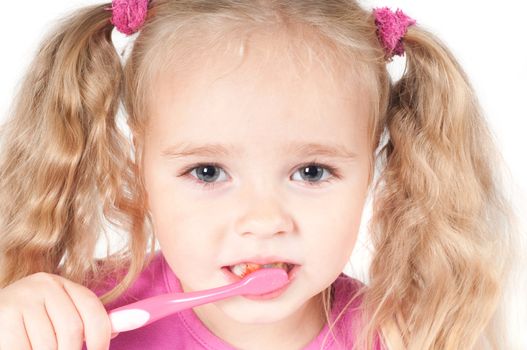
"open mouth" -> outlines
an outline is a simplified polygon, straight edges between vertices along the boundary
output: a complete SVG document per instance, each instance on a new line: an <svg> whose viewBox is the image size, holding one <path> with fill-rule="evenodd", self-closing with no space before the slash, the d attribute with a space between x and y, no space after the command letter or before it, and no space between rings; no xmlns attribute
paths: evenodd
<svg viewBox="0 0 527 350"><path fill-rule="evenodd" d="M242 278L251 273L260 269L267 268L280 268L284 270L288 273L297 265L281 262L275 262L261 265L254 263L242 263L230 266L226 266L232 273L241 278Z"/></svg>
<svg viewBox="0 0 527 350"><path fill-rule="evenodd" d="M260 264L243 262L241 263L229 266L223 266L221 269L225 275L226 279L232 283L235 283L240 281L246 276L257 270L264 268L280 268L287 272L289 283L277 290L266 294L258 295L245 295L244 298L255 300L264 300L277 298L289 288L293 280L295 280L301 268L301 265L283 262L276 262L264 264Z"/></svg>

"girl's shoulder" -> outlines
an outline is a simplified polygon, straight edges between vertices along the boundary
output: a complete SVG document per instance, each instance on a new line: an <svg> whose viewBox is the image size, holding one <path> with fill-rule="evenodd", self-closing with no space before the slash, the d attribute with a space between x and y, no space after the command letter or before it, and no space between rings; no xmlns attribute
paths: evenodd
<svg viewBox="0 0 527 350"><path fill-rule="evenodd" d="M361 304L362 298L362 293L367 287L362 281L342 273L341 273L332 285L332 308L337 310L342 310L345 306L347 310L346 314L349 316L356 314Z"/></svg>
<svg viewBox="0 0 527 350"><path fill-rule="evenodd" d="M362 310L361 308L363 292L367 290L368 286L361 281L345 274L341 273L337 279L332 283L332 292L333 296L332 301L331 316L331 320L333 324L333 332L338 340L336 342L342 344L344 349L348 349L355 343L357 334L361 323ZM380 339L377 337L374 349L382 349Z"/></svg>
<svg viewBox="0 0 527 350"><path fill-rule="evenodd" d="M165 277L162 253L158 250L147 265L125 291L115 300L104 306L108 309L111 309L153 296L166 293L168 292ZM99 281L98 285L89 287L98 297L114 288L119 282L119 273L110 275L102 281ZM105 264L101 260L99 264Z"/></svg>

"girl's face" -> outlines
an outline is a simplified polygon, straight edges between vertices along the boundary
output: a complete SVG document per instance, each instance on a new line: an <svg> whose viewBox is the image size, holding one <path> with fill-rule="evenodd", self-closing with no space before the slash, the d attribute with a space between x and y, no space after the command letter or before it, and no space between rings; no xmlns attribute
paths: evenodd
<svg viewBox="0 0 527 350"><path fill-rule="evenodd" d="M356 88L331 79L325 69L316 61L304 70L293 71L302 64L293 65L282 55L268 62L262 60L263 55L252 54L239 67L235 56L210 54L208 64L196 65L201 69L180 75L165 75L159 80L144 153L145 181L156 236L166 260L180 280L184 291L196 291L231 284L221 267L258 257L278 257L292 261L300 266L295 278L279 297L266 300L253 300L240 296L201 306L194 309L204 322L219 333L221 328L233 322L244 327L252 323L277 324L321 314L320 293L332 283L343 270L353 250L368 189L369 153L366 123L368 112L365 106L367 97Z"/></svg>

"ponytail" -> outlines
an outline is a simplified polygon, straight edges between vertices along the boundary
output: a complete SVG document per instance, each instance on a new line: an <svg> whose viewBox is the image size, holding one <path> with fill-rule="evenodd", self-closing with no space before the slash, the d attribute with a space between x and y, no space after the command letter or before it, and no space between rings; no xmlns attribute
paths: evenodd
<svg viewBox="0 0 527 350"><path fill-rule="evenodd" d="M25 276L40 271L59 274L78 283L87 283L87 276L102 271L94 256L96 243L104 226L103 218L114 224L128 226L133 237L129 243L130 249L139 259L130 261L125 267L129 270L119 291L123 291L142 267L147 241L144 231L144 209L136 203L144 203L134 176L134 164L129 158L130 144L117 128L116 120L123 80L120 60L112 43L111 35L113 26L110 22L111 13L106 4L84 8L60 22L43 42L24 79L7 121L1 130L0 167L0 288Z"/></svg>
<svg viewBox="0 0 527 350"><path fill-rule="evenodd" d="M373 323L384 325L383 332L391 349L472 349L496 310L510 261L508 254L511 248L507 223L511 218L511 211L503 196L499 174L501 158L466 75L448 49L432 34L416 26L411 26L404 38L407 64L403 77L392 86L386 117L386 126L390 138L379 153L386 164L380 176L373 203L373 215L370 226L375 254L370 269L370 292L365 294L364 305L374 316Z"/></svg>

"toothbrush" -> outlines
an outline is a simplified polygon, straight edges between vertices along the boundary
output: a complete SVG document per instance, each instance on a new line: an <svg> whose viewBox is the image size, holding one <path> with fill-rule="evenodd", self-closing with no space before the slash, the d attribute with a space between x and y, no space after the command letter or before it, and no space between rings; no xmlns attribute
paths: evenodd
<svg viewBox="0 0 527 350"><path fill-rule="evenodd" d="M182 310L238 295L258 295L265 294L278 289L289 283L287 272L282 269L276 268L265 268L253 272L246 276L240 281L224 286L211 289L193 292L169 293L152 297L117 308L112 310L108 313L112 324L112 333L116 333L133 330L147 325L160 319Z"/></svg>

